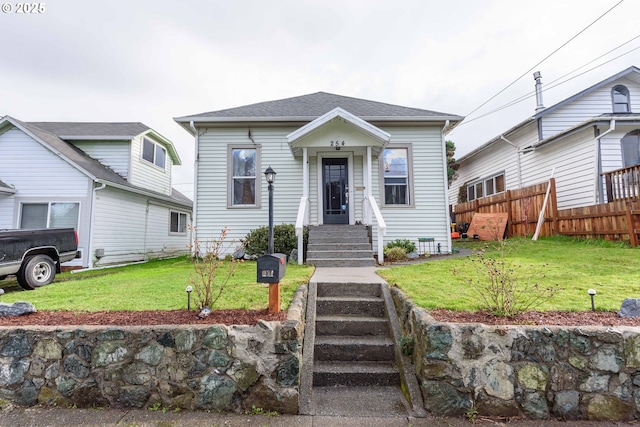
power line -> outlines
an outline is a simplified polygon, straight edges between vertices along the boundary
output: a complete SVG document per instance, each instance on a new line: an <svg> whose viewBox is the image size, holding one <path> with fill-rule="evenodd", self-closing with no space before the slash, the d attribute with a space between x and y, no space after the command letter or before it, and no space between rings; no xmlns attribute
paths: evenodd
<svg viewBox="0 0 640 427"><path fill-rule="evenodd" d="M547 86L543 90L548 91L596 69L633 52L640 49L640 46L634 48L585 71L572 77L555 84L553 84L568 76L617 50L640 37L640 35L638 35L609 51L556 79L547 84ZM531 91L526 94L519 97L497 108L472 119L466 120L458 126L461 126L470 123L522 102L535 94L535 91Z"/></svg>
<svg viewBox="0 0 640 427"><path fill-rule="evenodd" d="M613 6L584 28L566 42L552 52L543 59L533 66L520 76L508 85L472 111L466 115L467 117L471 115L501 94L529 73L540 64L548 59L592 26L610 12L625 0L621 0Z"/></svg>

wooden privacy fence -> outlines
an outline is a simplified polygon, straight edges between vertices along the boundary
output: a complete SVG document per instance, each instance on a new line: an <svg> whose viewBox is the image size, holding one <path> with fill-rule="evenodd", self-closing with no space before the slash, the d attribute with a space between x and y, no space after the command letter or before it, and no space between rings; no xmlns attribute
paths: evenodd
<svg viewBox="0 0 640 427"><path fill-rule="evenodd" d="M558 210L555 183L555 178L547 182L520 189L510 190L500 194L454 205L455 223L471 223L474 213L507 213L507 236L531 237L535 232L539 214L542 208L547 188L550 184L549 198L544 214L544 221L539 236L563 235L587 238L599 238L610 240L629 241L632 246L638 246L640 230L640 200L631 201L619 200L611 203L587 206L579 208Z"/></svg>

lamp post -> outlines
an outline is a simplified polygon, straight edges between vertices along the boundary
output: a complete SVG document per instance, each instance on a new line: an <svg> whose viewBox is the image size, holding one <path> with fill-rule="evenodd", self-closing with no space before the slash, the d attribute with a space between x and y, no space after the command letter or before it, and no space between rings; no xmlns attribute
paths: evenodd
<svg viewBox="0 0 640 427"><path fill-rule="evenodd" d="M594 297L596 294L596 290L594 289L588 289L588 294L589 294L591 299L591 303L592 311L595 311Z"/></svg>
<svg viewBox="0 0 640 427"><path fill-rule="evenodd" d="M188 311L190 311L191 297L191 293L193 289L192 286L187 286L185 290L186 290L188 297L187 301L188 303Z"/></svg>
<svg viewBox="0 0 640 427"><path fill-rule="evenodd" d="M268 242L268 253L273 255L274 251L274 247L273 224L273 183L275 179L276 172L269 166L264 173L266 180L268 184L269 200L269 219Z"/></svg>

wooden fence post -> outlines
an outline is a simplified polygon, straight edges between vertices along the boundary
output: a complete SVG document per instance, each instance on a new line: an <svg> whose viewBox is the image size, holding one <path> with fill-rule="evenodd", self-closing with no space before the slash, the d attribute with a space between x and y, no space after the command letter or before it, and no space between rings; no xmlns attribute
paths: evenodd
<svg viewBox="0 0 640 427"><path fill-rule="evenodd" d="M512 237L514 232L514 228L512 214L512 206L511 191L507 189L506 194L506 198L507 220L507 235L508 237Z"/></svg>
<svg viewBox="0 0 640 427"><path fill-rule="evenodd" d="M636 233L635 220L634 216L637 215L632 212L631 203L627 201L626 206L626 216L630 239L630 243L632 247L638 247L638 237Z"/></svg>
<svg viewBox="0 0 640 427"><path fill-rule="evenodd" d="M555 181L555 178L550 178L549 185L551 185L550 198L550 204L552 219L552 226L551 235L559 234L558 225L558 216L557 197Z"/></svg>

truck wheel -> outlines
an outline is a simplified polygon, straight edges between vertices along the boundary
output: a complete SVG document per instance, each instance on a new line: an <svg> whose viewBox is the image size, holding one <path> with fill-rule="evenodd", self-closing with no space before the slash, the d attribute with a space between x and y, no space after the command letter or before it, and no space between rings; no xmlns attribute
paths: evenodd
<svg viewBox="0 0 640 427"><path fill-rule="evenodd" d="M27 290L33 290L39 287L50 284L54 279L56 272L54 261L47 255L34 255L36 256L29 257L24 261L16 277L20 286Z"/></svg>

